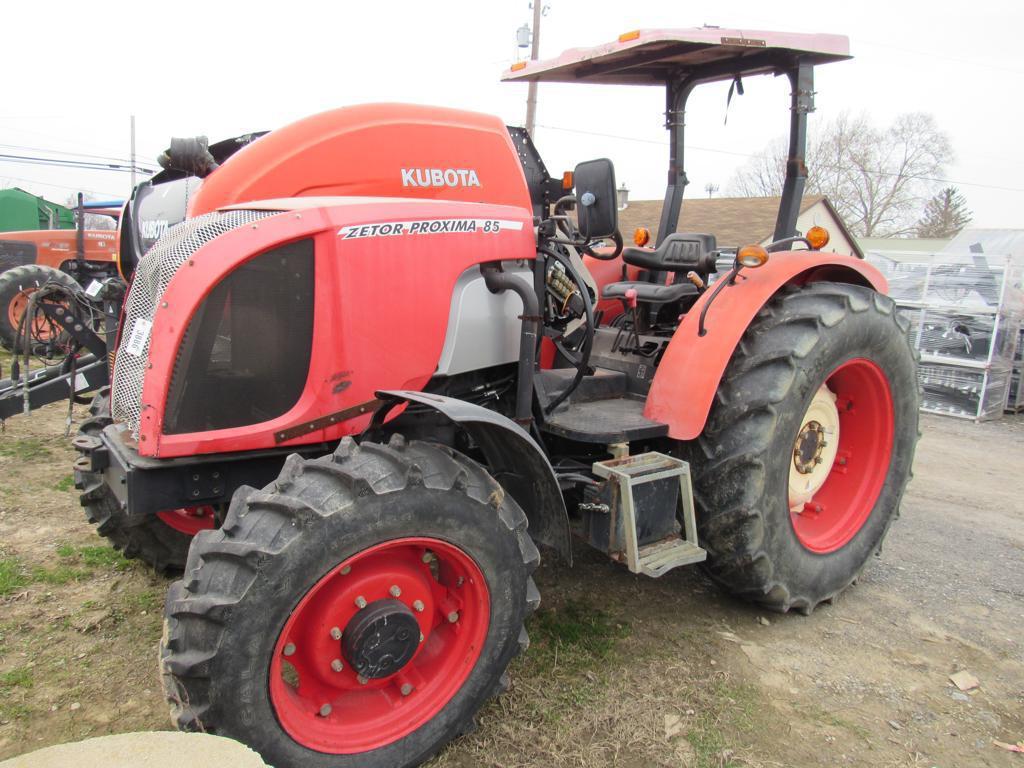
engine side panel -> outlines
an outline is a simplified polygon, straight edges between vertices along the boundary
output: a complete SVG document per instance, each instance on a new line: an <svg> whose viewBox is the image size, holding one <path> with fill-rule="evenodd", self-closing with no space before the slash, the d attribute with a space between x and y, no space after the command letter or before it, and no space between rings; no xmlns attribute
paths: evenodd
<svg viewBox="0 0 1024 768"><path fill-rule="evenodd" d="M378 389L419 390L436 372L445 342L451 301L460 277L474 265L491 261L536 258L530 209L468 203L361 199L334 206L283 212L229 232L199 248L171 280L154 313L149 348L149 365L142 388L138 451L143 455L164 458L196 454L249 450L333 440L362 430L370 416L361 414L283 441L280 433L372 401ZM294 407L280 417L249 426L187 434L164 435L164 416L169 386L184 332L202 299L239 264L282 243L312 236L317 244L312 356L305 388Z"/></svg>
<svg viewBox="0 0 1024 768"><path fill-rule="evenodd" d="M757 313L785 285L824 280L862 284L884 293L888 285L879 271L860 259L817 252L797 251L773 253L770 260L761 268L744 270L735 284L724 289L715 299L706 316L706 336L698 336L699 316L712 292L708 290L686 315L675 332L655 374L644 412L645 418L669 424L669 437L680 440L696 439L703 430L722 376L740 340Z"/></svg>

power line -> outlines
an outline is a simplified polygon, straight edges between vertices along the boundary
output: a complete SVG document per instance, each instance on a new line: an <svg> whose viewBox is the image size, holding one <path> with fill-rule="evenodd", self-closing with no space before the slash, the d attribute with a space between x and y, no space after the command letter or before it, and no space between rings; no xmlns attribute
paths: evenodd
<svg viewBox="0 0 1024 768"><path fill-rule="evenodd" d="M668 147L668 142L578 129L546 125L539 125L538 127L558 131L651 144ZM925 181L1011 192L1024 192L1024 188L1017 188L944 178L921 176L913 177ZM760 158L763 154L755 153L746 153L692 145L686 145L685 149L748 158ZM856 169L858 172L876 176L893 177L900 175L891 172ZM845 167L841 170L854 170Z"/></svg>
<svg viewBox="0 0 1024 768"><path fill-rule="evenodd" d="M909 49L884 43L858 39L856 44L865 44L869 46L884 48L908 54L941 60L983 68L997 70L1019 75L1024 75L1024 70L1021 70L990 63L939 54L931 52Z"/></svg>
<svg viewBox="0 0 1024 768"><path fill-rule="evenodd" d="M9 180L21 182L29 184L52 187L66 190L86 192L95 195L113 199L123 197L123 193L115 193L76 186L71 186L21 177L4 174L0 176L0 180Z"/></svg>
<svg viewBox="0 0 1024 768"><path fill-rule="evenodd" d="M124 172L131 173L133 169L130 165L69 160L31 156L16 155L0 153L0 161L23 164L42 165L89 170ZM134 169L143 173L153 174L155 170L140 168Z"/></svg>
<svg viewBox="0 0 1024 768"><path fill-rule="evenodd" d="M32 152L37 152L79 158L85 158L93 160L98 160L120 162L132 165L129 158L91 154L78 152L70 152L59 150L19 145L0 143L0 148ZM136 164L141 168L144 164Z"/></svg>

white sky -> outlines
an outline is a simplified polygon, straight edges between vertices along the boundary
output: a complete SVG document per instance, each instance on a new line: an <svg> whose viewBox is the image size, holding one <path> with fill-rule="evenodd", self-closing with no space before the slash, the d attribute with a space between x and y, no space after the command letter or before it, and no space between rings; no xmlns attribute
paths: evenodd
<svg viewBox="0 0 1024 768"><path fill-rule="evenodd" d="M516 56L515 29L531 18L528 0L325 2L157 2L108 0L101 3L58 2L3 4L5 76L0 121L0 154L40 154L13 146L128 158L130 113L136 114L139 160L151 163L172 136L207 135L214 141L250 131L273 128L309 114L342 105L384 100L444 105L493 113L516 125L524 121L526 85L499 83L500 74ZM624 2L548 0L549 10L541 26L541 59L568 48L598 44L637 27L715 26L848 34L855 59L816 69L817 108L810 126L845 109L864 110L880 125L905 111L930 111L951 138L957 157L945 176L958 184L974 214L974 226L1024 228L1024 159L1020 140L1024 114L1024 54L1019 43L1024 7L1018 0L808 2L631 0ZM594 157L609 156L634 200L662 197L668 153L662 88L541 85L535 141L552 174ZM702 196L709 181L725 188L735 168L788 128L788 82L763 77L746 80L746 96L734 99L723 127L727 85L704 86L690 98L687 117L689 196ZM129 192L128 174L20 165L0 160L0 186L16 185L61 201L76 188L121 198ZM573 131L587 131L635 139L612 138Z"/></svg>

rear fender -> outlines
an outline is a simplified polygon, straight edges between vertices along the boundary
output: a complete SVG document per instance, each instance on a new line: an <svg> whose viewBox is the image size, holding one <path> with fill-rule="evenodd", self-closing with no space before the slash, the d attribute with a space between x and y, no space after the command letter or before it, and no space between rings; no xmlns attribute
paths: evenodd
<svg viewBox="0 0 1024 768"><path fill-rule="evenodd" d="M787 284L800 285L817 281L843 282L863 285L884 293L888 287L882 273L861 259L812 251L775 252L763 267L742 271L735 284L724 288L714 300L705 317L706 335L698 336L699 317L712 292L705 292L683 319L672 338L655 374L644 411L646 418L668 424L670 437L680 440L696 439L703 430L722 376L741 338L756 315L775 294Z"/></svg>
<svg viewBox="0 0 1024 768"><path fill-rule="evenodd" d="M491 410L454 398L414 391L378 391L375 396L386 403L375 416L371 429L382 422L394 407L406 402L416 403L433 409L453 422L467 433L480 448L486 459L490 473L524 510L529 522L529 533L535 542L553 548L571 565L572 557L568 515L557 479L544 452L525 430L509 419Z"/></svg>

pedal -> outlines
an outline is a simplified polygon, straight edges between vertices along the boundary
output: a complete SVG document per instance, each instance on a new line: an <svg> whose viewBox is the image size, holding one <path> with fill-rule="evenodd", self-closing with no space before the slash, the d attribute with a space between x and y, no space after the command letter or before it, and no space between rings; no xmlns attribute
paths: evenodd
<svg viewBox="0 0 1024 768"><path fill-rule="evenodd" d="M656 451L594 463L592 468L595 475L608 481L592 492L588 501L589 509L605 512L588 511L585 516L591 543L616 558L624 561L631 572L657 577L676 567L706 560L706 552L698 545L689 464Z"/></svg>

